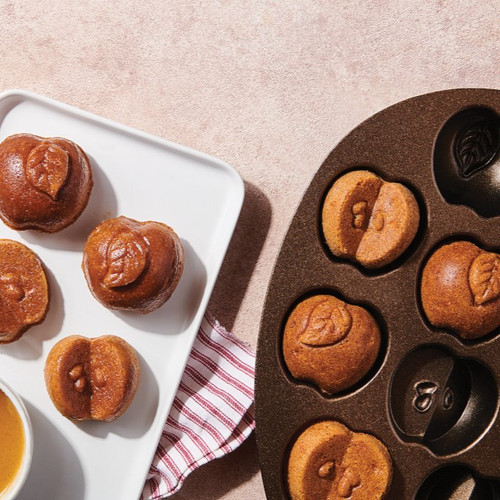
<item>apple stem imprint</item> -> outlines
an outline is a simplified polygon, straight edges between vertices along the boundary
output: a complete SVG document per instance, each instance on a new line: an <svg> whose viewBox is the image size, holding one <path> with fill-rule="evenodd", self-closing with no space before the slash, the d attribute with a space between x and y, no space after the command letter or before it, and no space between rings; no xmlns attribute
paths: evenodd
<svg viewBox="0 0 500 500"><path fill-rule="evenodd" d="M305 330L298 340L303 344L314 347L323 347L333 345L339 342L346 336L350 329L352 324L352 317L345 307L333 306L326 301L313 308L306 322Z"/></svg>
<svg viewBox="0 0 500 500"><path fill-rule="evenodd" d="M367 201L361 201L354 204L352 208L352 212L354 217L352 222L353 227L359 229L364 228L367 224L368 219L367 208Z"/></svg>
<svg viewBox="0 0 500 500"><path fill-rule="evenodd" d="M415 385L415 396L413 400L413 406L415 410L421 413L427 412L432 405L434 394L437 390L438 386L436 383L428 381L421 381Z"/></svg>
<svg viewBox="0 0 500 500"><path fill-rule="evenodd" d="M384 212L380 211L376 211L372 216L371 220L371 224L374 230L377 231L382 231L384 227L385 223L385 217Z"/></svg>
<svg viewBox="0 0 500 500"><path fill-rule="evenodd" d="M60 190L67 180L69 171L69 157L68 153L58 146L50 143L45 142L32 149L28 157L26 167L26 174L29 181L34 187L47 194L55 201Z"/></svg>
<svg viewBox="0 0 500 500"><path fill-rule="evenodd" d="M361 479L359 475L354 471L348 468L347 468L339 481L337 489L338 494L343 498L350 498L354 489L361 485Z"/></svg>
<svg viewBox="0 0 500 500"><path fill-rule="evenodd" d="M2 296L6 298L8 303L11 300L17 302L21 302L26 294L21 282L21 277L17 274L11 273L7 273L0 277L0 284L2 287Z"/></svg>
<svg viewBox="0 0 500 500"><path fill-rule="evenodd" d="M77 364L69 371L68 375L70 379L74 382L74 387L77 392L83 392L86 386L86 379L83 372L83 368L81 364Z"/></svg>
<svg viewBox="0 0 500 500"><path fill-rule="evenodd" d="M7 273L0 277L0 296L2 297L3 307L5 309L4 314L8 314L10 316L11 320L22 324L24 315L21 303L26 296L26 293L22 284L20 275L15 273ZM0 330L3 334L4 327L10 322L4 320Z"/></svg>
<svg viewBox="0 0 500 500"><path fill-rule="evenodd" d="M335 464L333 461L329 461L325 463L318 469L317 476L323 479L330 477L334 474L335 470Z"/></svg>

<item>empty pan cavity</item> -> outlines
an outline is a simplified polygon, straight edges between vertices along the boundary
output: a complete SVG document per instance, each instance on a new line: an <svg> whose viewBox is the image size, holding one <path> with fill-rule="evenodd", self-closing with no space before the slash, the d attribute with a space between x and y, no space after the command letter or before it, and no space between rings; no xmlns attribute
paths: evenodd
<svg viewBox="0 0 500 500"><path fill-rule="evenodd" d="M470 107L456 113L445 123L438 135L435 145L433 159L434 174L438 188L443 196L449 203L468 206L482 217L494 217L500 215L500 117L492 109L485 107Z"/></svg>
<svg viewBox="0 0 500 500"><path fill-rule="evenodd" d="M391 417L398 433L405 440L420 443L439 456L458 453L474 443L487 429L493 420L498 402L498 391L493 375L484 365L470 358L459 358L447 349L439 346L424 346L413 351L406 356L395 371L390 391L390 405Z"/></svg>

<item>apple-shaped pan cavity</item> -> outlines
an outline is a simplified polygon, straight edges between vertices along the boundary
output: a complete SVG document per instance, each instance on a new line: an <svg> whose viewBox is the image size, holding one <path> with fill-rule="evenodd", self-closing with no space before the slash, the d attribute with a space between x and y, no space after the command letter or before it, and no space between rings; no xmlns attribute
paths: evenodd
<svg viewBox="0 0 500 500"><path fill-rule="evenodd" d="M337 259L350 261L359 266L363 274L372 274L381 269L385 272L398 266L408 254L408 249L417 246L421 238L423 226L426 219L426 213L419 195L402 183L390 181L379 175L370 167L360 167L353 170L345 171L336 177L323 196L319 212L320 232L324 249L329 256Z"/></svg>
<svg viewBox="0 0 500 500"><path fill-rule="evenodd" d="M320 500L333 499L356 499L369 498L373 500L380 500L386 497L392 483L393 469L390 453L384 444L373 435L355 431L334 420L326 419L309 425L291 444L286 462L286 467L283 476L288 488L289 496L294 500L316 499Z"/></svg>
<svg viewBox="0 0 500 500"><path fill-rule="evenodd" d="M442 328L455 334L465 341L483 341L496 335L500 329L500 254L493 250L488 250L468 240L457 239L440 244L430 252L423 266L420 277L419 294L420 304L424 316L432 328L438 329Z"/></svg>
<svg viewBox="0 0 500 500"><path fill-rule="evenodd" d="M500 496L500 482L496 480L482 477L469 468L461 465L449 465L440 468L431 473L423 483L414 500L450 500L458 498L462 500L497 500Z"/></svg>
<svg viewBox="0 0 500 500"><path fill-rule="evenodd" d="M442 195L448 203L467 206L483 217L494 217L500 215L500 117L491 109L484 107L471 107L460 111L451 117L444 125L439 133L434 147L433 162L434 175L438 187Z"/></svg>
<svg viewBox="0 0 500 500"><path fill-rule="evenodd" d="M422 444L438 456L448 455L460 452L471 445L486 431L493 419L498 401L498 390L491 372L482 364L472 359L456 357L451 351L440 346L429 345L414 350L406 356L395 371L391 385L389 402L391 418L397 432L403 440Z"/></svg>
<svg viewBox="0 0 500 500"><path fill-rule="evenodd" d="M384 331L384 323L378 315L364 305L356 305L343 300L338 295L322 290L316 290L299 298L291 307L283 325L282 348L283 361L287 371L294 382L309 382L325 396L338 396L354 391L371 379L381 365L386 352L386 341Z"/></svg>

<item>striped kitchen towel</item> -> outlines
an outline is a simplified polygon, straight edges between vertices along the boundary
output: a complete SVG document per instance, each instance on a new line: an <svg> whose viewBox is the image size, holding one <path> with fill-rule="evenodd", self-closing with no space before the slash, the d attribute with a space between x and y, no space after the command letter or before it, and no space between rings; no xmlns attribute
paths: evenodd
<svg viewBox="0 0 500 500"><path fill-rule="evenodd" d="M177 393L155 454L141 498L150 500L165 498L173 494L180 489L185 478L193 471L202 465L234 450L249 436L254 428L254 389L255 355L248 346L224 329L210 314L206 313L195 341Z"/></svg>

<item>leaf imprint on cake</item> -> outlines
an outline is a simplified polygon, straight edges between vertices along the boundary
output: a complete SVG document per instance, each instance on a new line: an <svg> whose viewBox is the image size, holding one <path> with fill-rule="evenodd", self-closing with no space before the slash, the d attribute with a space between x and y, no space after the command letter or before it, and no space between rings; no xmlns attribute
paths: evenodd
<svg viewBox="0 0 500 500"><path fill-rule="evenodd" d="M299 341L303 344L314 347L323 347L333 345L339 342L346 336L350 329L352 324L352 317L348 310L342 306L334 306L328 301L324 301L314 307L310 314L304 331L300 336Z"/></svg>
<svg viewBox="0 0 500 500"><path fill-rule="evenodd" d="M107 249L106 259L107 271L103 281L104 285L110 288L118 287L128 285L136 281L144 271L148 263L149 255L148 245L142 236L136 231L129 231L117 234L111 241Z"/></svg>
<svg viewBox="0 0 500 500"><path fill-rule="evenodd" d="M68 153L55 144L43 143L31 150L26 163L26 174L29 181L33 186L48 195L55 201L60 190L65 183L67 179L69 171L69 158Z"/></svg>
<svg viewBox="0 0 500 500"><path fill-rule="evenodd" d="M469 283L474 299L474 305L478 306L496 299L500 296L500 257L494 253L480 253L474 260L469 271Z"/></svg>

